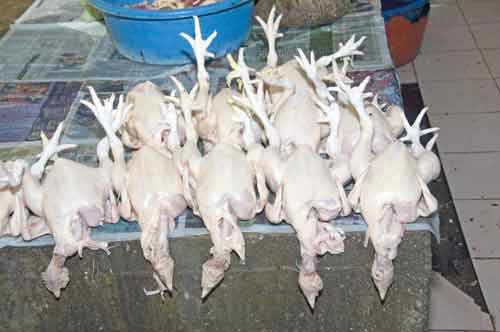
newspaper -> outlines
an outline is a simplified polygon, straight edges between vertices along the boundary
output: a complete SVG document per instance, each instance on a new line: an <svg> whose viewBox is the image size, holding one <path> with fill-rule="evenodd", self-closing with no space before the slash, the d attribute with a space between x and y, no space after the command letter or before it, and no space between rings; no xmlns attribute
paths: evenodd
<svg viewBox="0 0 500 332"><path fill-rule="evenodd" d="M103 24L98 22L86 23L79 20L82 12L79 0L37 0L16 22L0 43L0 160L25 159L30 163L41 149L39 138L42 131L50 136L59 122L64 121L65 127L62 139L64 143L76 143L78 148L60 153L61 157L68 158L93 167L97 166L96 142L105 135L92 113L79 102L88 98L88 86L93 86L100 97L107 97L114 93L125 93L138 83L147 79L158 85L166 92L173 88L170 81L166 79L169 75L175 75L187 86L192 86L196 79L194 65L174 66L160 66L143 64L130 61L117 52ZM402 106L398 77L393 68L387 45L379 0L373 5L367 0L355 0L351 13L329 25L314 28L282 29L286 36L277 42L277 51L282 62L292 59L299 47L306 52L314 50L317 56L334 53L340 42L344 42L353 34L368 36L363 46L364 56L356 58L350 75L356 83L369 74L372 79L367 89L380 95L381 101ZM103 241L123 241L139 239L140 231L137 223L122 220L117 224L104 226L93 230L92 238ZM264 66L267 49L263 32L259 26L253 26L248 40L244 45L248 64L257 69ZM190 236L208 234L202 221L188 210L176 220L177 226L172 237ZM271 225L261 213L252 220L240 222L243 232L262 233L292 233L293 229L288 224ZM228 68L227 61L223 58L210 62L207 67L210 75L212 94L224 87ZM366 226L359 214L330 221L347 232L366 230ZM5 237L0 239L0 246L38 246L54 244L52 237L48 235L27 243L18 238ZM430 230L439 240L439 218L437 214L408 225L409 230Z"/></svg>
<svg viewBox="0 0 500 332"><path fill-rule="evenodd" d="M136 79L141 80L159 78L174 74L189 74L195 69L194 64L182 66L168 66L150 65L131 61L119 54L103 23L86 23L78 21L62 21L66 14L51 15L55 12L66 12L74 9L76 0L63 1L59 0L42 0L35 3L11 29L0 43L0 82L11 82L26 81L41 82L79 80L103 80ZM369 70L391 68L392 64L386 41L383 18L367 0L354 1L353 12L329 25L312 28L299 28L282 29L286 36L277 41L277 52L282 63L294 58L299 47L306 52L313 50L319 56L333 53L338 47L339 42L345 42L354 34L367 37L363 49L365 56L355 58L353 70ZM267 48L263 32L260 26L254 24L245 45L249 65L257 69L264 67ZM220 58L207 64L215 80L226 76L228 70L226 58ZM49 16L57 21L50 23L32 23L49 21Z"/></svg>

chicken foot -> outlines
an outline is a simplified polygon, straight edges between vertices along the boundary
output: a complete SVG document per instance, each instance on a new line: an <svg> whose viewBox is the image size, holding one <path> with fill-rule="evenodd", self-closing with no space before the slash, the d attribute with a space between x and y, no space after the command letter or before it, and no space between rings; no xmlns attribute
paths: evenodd
<svg viewBox="0 0 500 332"><path fill-rule="evenodd" d="M224 276L224 272L229 268L231 261L231 253L233 249L244 263L245 257L245 248L243 235L237 223L237 217L230 206L229 200L223 204L222 212L220 217L215 214L211 216L209 210L202 214L205 219L216 219L207 221L206 224L212 239L213 245L210 251L213 257L205 262L202 267L202 298L204 298L221 282Z"/></svg>
<svg viewBox="0 0 500 332"><path fill-rule="evenodd" d="M157 207L162 204L157 203L148 208L148 215L146 217L150 222L146 224L142 223L141 244L145 258L151 262L154 271L153 276L158 285L158 289L150 291L144 289L145 294L149 296L152 295L160 294L162 299L164 299L164 293L173 291L173 281L174 261L170 255L168 241L168 235L175 229L175 221L170 215L167 207Z"/></svg>
<svg viewBox="0 0 500 332"><path fill-rule="evenodd" d="M326 222L322 222L317 208L312 208L309 213L305 224L310 226L306 229L303 227L295 227L300 244L301 250L301 263L299 273L299 286L307 300L311 308L314 309L316 299L323 288L323 282L317 270L318 257L327 253L334 254L338 254L344 252L344 244L345 234L340 230ZM331 215L335 215L336 211L327 211L324 206L323 213L323 220L329 220ZM294 221L291 225L295 225Z"/></svg>

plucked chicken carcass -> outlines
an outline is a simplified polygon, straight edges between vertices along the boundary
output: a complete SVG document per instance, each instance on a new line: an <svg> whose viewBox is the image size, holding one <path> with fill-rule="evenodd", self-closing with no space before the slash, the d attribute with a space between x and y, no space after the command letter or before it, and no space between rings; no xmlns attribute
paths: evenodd
<svg viewBox="0 0 500 332"><path fill-rule="evenodd" d="M158 290L144 292L148 295L160 294L163 299L164 291L172 291L174 262L170 254L168 237L175 228L175 218L181 214L187 206L184 196L182 179L174 160L174 155L180 146L179 129L177 111L172 104L165 105L165 97L158 88L151 83L147 82L134 87L127 96L127 101L131 108L122 131L122 137L126 137L127 144L134 149L127 165L124 191L120 193L120 213L123 218L130 220L137 220L141 230L141 244L144 256L152 264L154 272L153 276L158 285Z"/></svg>
<svg viewBox="0 0 500 332"><path fill-rule="evenodd" d="M327 88L322 79L334 77L341 79L336 63L337 60L363 54L358 49L365 38L355 41L355 35L333 55L323 57L314 63L313 76L309 75L308 71L303 68L301 58L297 58L280 65L276 50L276 40L284 35L278 32L281 19L281 14L275 20L275 8L273 7L266 22L257 16L258 21L262 27L267 39L268 47L267 66L256 73L256 77L264 82L268 104L273 105L267 108L271 119L283 142L291 142L297 144L310 146L315 152L319 149L321 141L327 136L329 128L321 123L323 118L321 109L316 105L313 97L318 93L319 98L326 98ZM335 74L327 74L327 68L332 63ZM303 52L299 51L303 57Z"/></svg>
<svg viewBox="0 0 500 332"><path fill-rule="evenodd" d="M44 139L44 148L37 163L30 168L25 170L22 181L23 192L26 205L32 213L45 221L55 241L55 246L52 260L42 276L44 282L47 288L58 298L62 289L66 287L69 281L69 273L64 264L67 258L77 253L81 256L84 248L96 250L101 249L109 253L106 243L93 241L90 237L90 228L101 225L105 222L113 223L118 221L119 216L114 194L114 190L119 191L121 181L124 175L124 165L119 162L123 156L123 146L115 134L122 122L127 110L121 97L117 111L113 111L114 96L110 99L101 104L92 88L90 90L94 104L84 101L92 110L105 130L107 137L100 141L97 147L99 166L95 168L86 166L67 159L61 158L56 159L50 170L42 181L42 176L47 162L58 152L74 146L64 145L58 145L58 141L62 128L61 124L50 141ZM114 161L110 159L109 154L110 147L112 151Z"/></svg>
<svg viewBox="0 0 500 332"><path fill-rule="evenodd" d="M273 123L284 143L292 143L309 146L316 151L325 152L329 155L331 172L345 185L352 179L349 164L353 147L359 138L360 128L357 113L342 100L335 101L330 93L326 83L331 82L353 83L347 75L347 70L354 56L363 55L359 49L366 37L356 40L355 34L344 44L340 43L336 53L316 59L312 51L309 61L302 50L298 50L299 56L279 66L276 48L276 40L284 35L278 32L281 15L276 18L274 6L266 22L260 18L256 18L263 29L267 39L268 47L267 66L256 73L256 77L264 81L269 115ZM403 127L402 118L402 111L399 107L391 106L384 113L375 98L367 107L368 111L373 114L376 129L371 149L377 153L400 134ZM323 107L323 105L335 105L337 109L335 118L331 117L333 109ZM340 69L337 61L343 61L343 65ZM235 64L234 60L229 57L230 63ZM330 65L333 71L327 70Z"/></svg>
<svg viewBox="0 0 500 332"><path fill-rule="evenodd" d="M341 230L327 222L341 214L348 215L351 210L342 185L339 180L331 175L327 161L321 158L313 148L307 144L299 144L295 142L283 142L279 132L273 125L269 119L264 98L264 89L262 81L257 83L259 88L255 89L249 76L249 70L243 59L243 51L240 51L238 63L233 69L232 77L239 77L243 83L244 91L244 97L234 96L234 104L252 111L262 125L270 145L265 149L259 145L254 146L247 152L255 170L263 174L268 186L275 195L274 202L266 204L266 216L272 223L279 223L284 220L293 226L297 234L300 244L302 261L300 266L299 279L299 285L312 309L316 299L323 287L322 281L317 271L317 255L322 255L328 252L334 254L343 252L344 248L343 243L345 236Z"/></svg>
<svg viewBox="0 0 500 332"><path fill-rule="evenodd" d="M208 95L208 75L204 67L204 58L208 55L207 50L211 40L216 36L214 32L206 41L202 39L198 20L195 16L195 38L184 35L193 48L198 68L198 84L188 93L179 81L172 77L180 93L179 99L174 101L181 109L184 116L187 143L182 147L178 166L183 177L185 189L185 195L195 214L200 215L211 236L213 246L210 251L213 257L203 264L202 279L202 299L223 280L224 272L230 267L230 254L234 250L243 261L245 257L245 242L237 220L253 218L257 212L261 211L267 198L267 190L263 178L251 166L244 151L244 125L232 110L229 117L217 117L214 127L214 143L209 152L202 156L197 146L198 140L196 124L211 115L211 99ZM203 113L196 118L192 114L195 107ZM256 184L259 192L257 197L255 186Z"/></svg>
<svg viewBox="0 0 500 332"><path fill-rule="evenodd" d="M9 236L16 237L21 236L25 241L29 241L39 237L50 233L48 226L43 219L30 213L24 201L24 192L22 186L22 181L24 172L27 167L27 163L23 160L16 160L14 161L7 161L0 164L0 237L5 236ZM71 147L66 145L65 149ZM55 133L58 135L60 131Z"/></svg>
<svg viewBox="0 0 500 332"><path fill-rule="evenodd" d="M422 111L413 127L409 125L405 118L405 126L407 130L407 137L402 139L412 141L411 150L399 140L394 141L376 156L371 153L371 143L374 132L374 123L366 109L364 101L366 96L363 91L369 80L369 76L357 87L341 86L341 91L360 115L361 135L354 149L352 167L355 167L355 185L349 196L349 200L356 211L360 212L368 225L366 241L371 240L376 252L372 270L372 277L379 291L380 297L384 299L394 277L394 270L392 261L396 258L398 246L403 236L405 224L415 221L419 216L428 216L437 210L437 201L430 192L427 183L438 176L440 168L439 160L431 150L437 136L436 135L424 149L420 142L420 136L437 131L437 127L420 130L419 125L426 109Z"/></svg>

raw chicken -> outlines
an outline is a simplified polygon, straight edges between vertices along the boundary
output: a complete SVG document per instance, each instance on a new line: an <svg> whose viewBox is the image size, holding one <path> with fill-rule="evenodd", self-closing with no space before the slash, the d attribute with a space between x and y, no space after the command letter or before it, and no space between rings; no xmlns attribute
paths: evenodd
<svg viewBox="0 0 500 332"><path fill-rule="evenodd" d="M177 109L171 104L165 106L163 96L158 91L157 98L150 98L150 92L151 84L147 84L133 88L131 99L127 95L127 100L135 102L133 110L130 114L123 132L127 137L135 137L136 147L127 165L127 172L125 184L127 192L120 194L120 213L123 218L137 220L141 229L141 244L145 258L151 262L154 271L153 276L158 285L158 290L144 292L148 295L160 294L163 299L164 291L172 291L174 262L169 251L168 237L175 227L175 219L188 207L183 195L184 191L181 177L174 160L174 154L180 146L180 140L178 136ZM154 129L147 131L153 135L139 134L135 128L148 128ZM159 116L162 118L157 126L151 126ZM147 109L143 103L149 103ZM130 115L135 116L131 120Z"/></svg>
<svg viewBox="0 0 500 332"><path fill-rule="evenodd" d="M198 18L194 16L195 24L195 38L182 34L189 42L193 48L198 68L198 84L188 94L180 82L172 77L180 93L178 101L172 98L181 109L184 116L187 143L182 149L178 166L183 177L186 198L195 213L201 216L214 244L210 251L213 257L203 264L202 281L202 298L206 297L222 280L225 272L230 267L230 254L234 250L244 262L245 256L245 242L237 220L253 218L257 212L261 211L267 198L267 189L262 177L251 166L244 151L244 133L251 133L235 112L223 108L212 114L211 99L208 95L208 74L205 69L204 58L212 55L206 51L210 43L216 36L215 31L206 40L202 40ZM195 122L209 121L213 147L203 157L197 147L198 135ZM196 109L201 109L202 113L196 119L191 112ZM255 184L258 189L258 198L255 190Z"/></svg>
<svg viewBox="0 0 500 332"><path fill-rule="evenodd" d="M258 82L258 87L256 92L249 77L249 70L244 61L241 50L238 63L234 68L233 76L239 76L243 82L245 98L234 96L235 103L254 112L263 127L269 142L269 147L265 149L261 146L257 145L250 149L248 154L254 169L263 174L269 187L275 194L274 203L266 203L266 216L272 223L279 223L284 220L293 226L297 234L300 244L302 261L299 274L299 285L312 309L316 299L323 287L322 281L317 271L317 255L322 255L328 252L334 254L340 253L344 251L343 241L345 237L341 230L327 222L341 214L348 215L351 210L344 190L339 180L331 175L327 161L321 158L310 145L291 142L283 142L278 130L274 127L269 118L264 99L263 82Z"/></svg>
<svg viewBox="0 0 500 332"><path fill-rule="evenodd" d="M48 289L59 299L61 289L66 287L69 281L69 273L64 264L67 258L77 253L81 256L84 248L96 250L101 249L110 254L106 243L93 241L90 237L90 228L99 226L105 222L114 223L118 221L118 208L115 200L114 191L120 192L126 166L120 162L123 158L123 146L115 134L116 130L120 127L127 112L121 97L117 111L113 111L114 96L102 104L92 88L90 88L93 104L86 101L81 101L91 109L105 130L107 137L100 141L97 148L97 152L99 159L99 167L95 168L89 167L64 158L57 158L42 182L41 178L47 162L55 153L73 146L63 145L59 146L58 141L62 128L61 124L50 141L44 140L44 149L38 162L24 172L22 184L26 206L37 216L41 218L46 222L55 242L53 257L48 267L42 274L43 281ZM108 157L110 147L113 153L114 162Z"/></svg>
<svg viewBox="0 0 500 332"><path fill-rule="evenodd" d="M436 176L434 171L436 167L432 163L438 161L437 157L430 162L427 154L430 150L435 139L424 149L420 144L419 139L421 135L437 131L437 127L422 131L418 129L417 136L418 142L413 140L414 150L421 154L412 154L406 145L398 140L391 143L381 152L375 156L371 153L371 143L374 131L374 122L366 110L364 102L365 95L363 91L369 80L369 76L357 87L342 86L342 92L349 100L359 114L361 127L361 135L354 149L350 167L357 169L353 173L356 180L355 186L349 195L349 200L356 211L361 213L368 226L365 246L370 238L375 250L375 258L372 269L372 277L378 289L381 299L385 299L387 291L392 283L394 276L393 260L397 257L397 249L404 233L404 225L414 221L420 216L428 216L437 210L437 202L427 186L426 181ZM429 174L427 169L431 169L433 173ZM423 117L423 111L418 117Z"/></svg>

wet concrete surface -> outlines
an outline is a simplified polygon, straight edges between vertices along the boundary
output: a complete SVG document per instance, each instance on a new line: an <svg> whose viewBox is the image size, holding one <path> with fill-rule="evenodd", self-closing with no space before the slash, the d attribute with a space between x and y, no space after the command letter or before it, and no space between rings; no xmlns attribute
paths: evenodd
<svg viewBox="0 0 500 332"><path fill-rule="evenodd" d="M373 249L363 247L364 234L352 233L347 236L345 254L323 256L320 261L320 274L324 283L324 290L318 299L314 313L310 310L297 285L298 242L294 235L270 235L246 234L247 260L243 266L235 256L231 267L221 285L204 301L200 300L201 265L209 256L210 241L206 236L172 239L170 243L175 263L174 285L177 290L163 302L159 296L145 297L143 288L153 289L155 285L150 266L143 257L138 241L115 243L110 257L103 252L84 251L84 258L73 257L67 263L72 280L58 301L43 286L40 275L50 260L53 247L25 248L4 248L0 253L0 331L170 331L399 331L426 331L428 326L429 286L431 275L431 235L427 232L409 233L401 244L399 256L395 262L395 282L389 291L385 302L381 303L370 277Z"/></svg>

